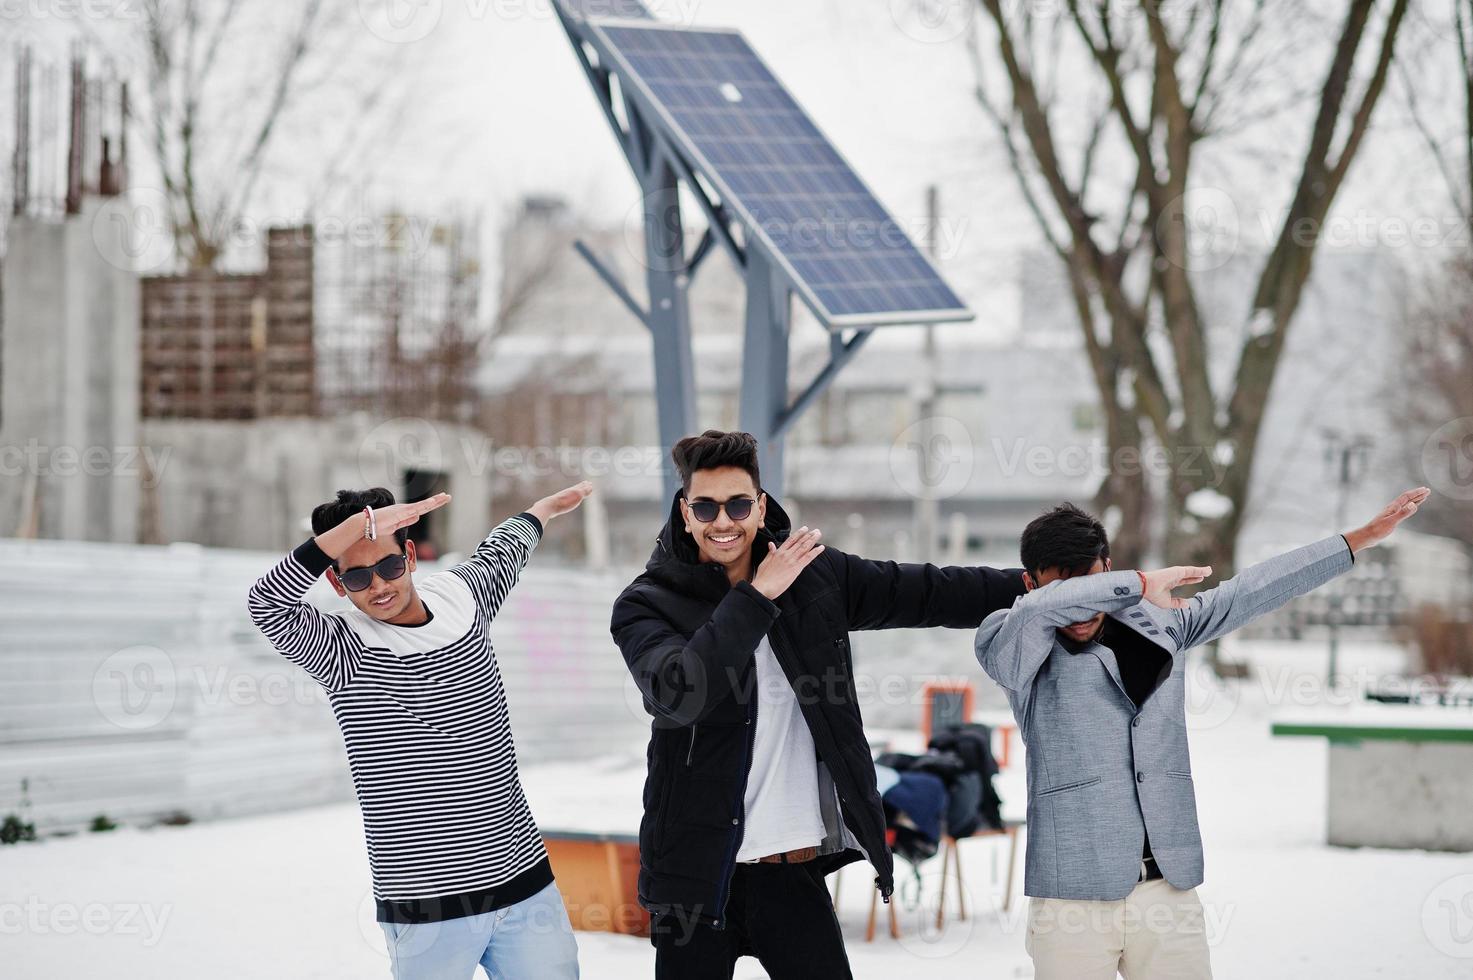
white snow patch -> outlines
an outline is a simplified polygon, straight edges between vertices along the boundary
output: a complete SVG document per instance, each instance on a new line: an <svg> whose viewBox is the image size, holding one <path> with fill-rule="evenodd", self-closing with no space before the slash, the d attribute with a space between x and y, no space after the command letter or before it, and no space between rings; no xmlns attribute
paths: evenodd
<svg viewBox="0 0 1473 980"><path fill-rule="evenodd" d="M1213 488L1203 488L1192 493L1185 499L1184 506L1187 513L1204 520L1217 520L1233 512L1234 506L1230 498Z"/></svg>

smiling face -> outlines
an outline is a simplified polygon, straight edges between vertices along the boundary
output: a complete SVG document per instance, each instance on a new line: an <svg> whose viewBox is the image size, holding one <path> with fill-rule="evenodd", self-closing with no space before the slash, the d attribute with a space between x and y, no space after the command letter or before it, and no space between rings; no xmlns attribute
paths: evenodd
<svg viewBox="0 0 1473 980"><path fill-rule="evenodd" d="M361 539L339 557L333 568L328 569L329 580L340 596L345 596L361 611L376 620L392 623L404 618L418 606L412 576L416 561L414 541L405 541L402 553L394 535L388 535L374 540ZM403 553L406 558L406 572L397 579L386 581L375 572L368 588L357 592L347 591L335 571L372 566L387 556Z"/></svg>
<svg viewBox="0 0 1473 980"><path fill-rule="evenodd" d="M701 561L719 563L731 574L744 577L750 568L751 550L765 518L766 494L761 494L749 473L740 466L725 466L693 471L687 496L680 503L686 529L696 542ZM704 501L724 503L736 499L756 500L749 515L741 521L733 520L724 505L713 521L706 523L697 520L690 503Z"/></svg>
<svg viewBox="0 0 1473 980"><path fill-rule="evenodd" d="M1106 558L1097 560L1086 570L1073 570L1054 568L1043 569L1036 572L1024 572L1025 587L1030 591L1056 580L1071 578L1083 574L1097 574L1111 570L1110 560ZM1088 620L1059 628L1058 632L1072 641L1079 643L1088 642L1098 634L1104 624L1105 614L1100 613Z"/></svg>

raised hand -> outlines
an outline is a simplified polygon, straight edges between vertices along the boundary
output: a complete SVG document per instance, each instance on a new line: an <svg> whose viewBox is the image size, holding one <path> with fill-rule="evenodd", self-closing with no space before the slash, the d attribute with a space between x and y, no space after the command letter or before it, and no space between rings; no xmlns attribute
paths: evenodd
<svg viewBox="0 0 1473 980"><path fill-rule="evenodd" d="M801 571L823 551L823 547L819 542L821 531L803 526L780 545L768 542L768 552L752 580L751 585L768 598L774 600L790 587Z"/></svg>
<svg viewBox="0 0 1473 980"><path fill-rule="evenodd" d="M450 494L442 492L419 501L395 504L372 511L377 536L386 536L401 528L412 525L418 521L421 516L447 504L451 499Z"/></svg>
<svg viewBox="0 0 1473 980"><path fill-rule="evenodd" d="M451 496L447 493L439 493L419 501L395 504L373 510L375 534L380 538L391 536L396 530L415 524L421 516L450 502ZM367 531L367 516L360 512L346 519L336 527L316 536L314 540L326 555L335 560L365 536Z"/></svg>
<svg viewBox="0 0 1473 980"><path fill-rule="evenodd" d="M585 480L575 485L543 498L528 508L528 512L534 515L545 526L551 519L576 509L593 491L593 482Z"/></svg>
<svg viewBox="0 0 1473 980"><path fill-rule="evenodd" d="M1188 599L1177 597L1171 594L1174 589L1199 583L1212 574L1211 566L1175 566L1163 569L1141 573L1144 580L1144 599L1161 608L1174 609L1186 608L1189 603Z"/></svg>
<svg viewBox="0 0 1473 980"><path fill-rule="evenodd" d="M1353 552L1359 552L1382 542L1404 521L1416 513L1422 503L1429 498L1431 490L1425 486L1404 491L1366 524L1359 528L1345 533L1345 537Z"/></svg>

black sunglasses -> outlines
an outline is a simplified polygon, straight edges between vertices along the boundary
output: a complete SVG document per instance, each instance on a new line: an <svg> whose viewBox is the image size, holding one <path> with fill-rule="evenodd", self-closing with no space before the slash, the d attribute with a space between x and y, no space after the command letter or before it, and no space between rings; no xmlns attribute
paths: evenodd
<svg viewBox="0 0 1473 980"><path fill-rule="evenodd" d="M752 497L738 497L722 502L707 500L701 500L690 502L689 506L694 517L702 523L710 523L716 519L723 506L728 516L734 521L742 521L749 517L756 502Z"/></svg>
<svg viewBox="0 0 1473 980"><path fill-rule="evenodd" d="M403 554L394 554L385 557L374 565L352 568L338 573L338 579L346 590L353 592L359 592L368 589L375 573L386 582L398 579L405 573L407 566L407 557Z"/></svg>

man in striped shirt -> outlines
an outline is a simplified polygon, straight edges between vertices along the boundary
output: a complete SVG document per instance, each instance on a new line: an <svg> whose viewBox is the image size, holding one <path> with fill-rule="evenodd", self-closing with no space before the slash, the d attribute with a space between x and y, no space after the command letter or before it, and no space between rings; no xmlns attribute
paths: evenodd
<svg viewBox="0 0 1473 980"><path fill-rule="evenodd" d="M502 680L486 632L550 519L575 509L593 488L586 481L548 497L497 526L464 562L414 583L415 546L405 530L423 515L449 502L448 493L400 505L388 490L344 491L312 512L313 536L252 585L247 603L254 623L286 658L304 669L326 690L343 737L363 820L377 910L396 980L470 978L479 963L491 978L559 980L578 977L576 944L541 838L520 785ZM337 593L351 600L353 608L327 615L301 599L324 571Z"/></svg>

